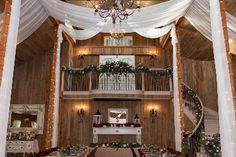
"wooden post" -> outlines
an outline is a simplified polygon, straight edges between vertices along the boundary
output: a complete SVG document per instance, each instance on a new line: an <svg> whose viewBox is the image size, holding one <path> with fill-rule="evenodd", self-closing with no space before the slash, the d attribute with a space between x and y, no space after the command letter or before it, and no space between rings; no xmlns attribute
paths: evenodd
<svg viewBox="0 0 236 157"><path fill-rule="evenodd" d="M6 0L5 2L5 6L2 18L3 18L2 27L2 32L1 32L2 34L0 40L0 84L1 86L3 71L4 61L6 49L7 40L9 32L10 19L11 11L12 0Z"/></svg>
<svg viewBox="0 0 236 157"><path fill-rule="evenodd" d="M145 82L144 77L145 79L144 75L145 77L144 72L142 72L142 90L144 93L145 89Z"/></svg>
<svg viewBox="0 0 236 157"><path fill-rule="evenodd" d="M225 11L226 12L225 0L221 0L220 3L220 7L222 20L222 24L224 36L224 38L226 49L227 61L229 69L230 80L232 89L232 94L233 98L235 96L234 81L234 77L233 68L232 59L230 54L229 39L227 27L227 22L226 15ZM233 99L234 103L234 107L235 115L236 117L236 106L235 99Z"/></svg>
<svg viewBox="0 0 236 157"><path fill-rule="evenodd" d="M90 72L89 75L89 91L93 90L92 89L92 72Z"/></svg>
<svg viewBox="0 0 236 157"><path fill-rule="evenodd" d="M44 136L45 134L44 141L44 148L46 149L50 149L52 144L52 140L53 124L54 110L55 92L56 67L57 55L58 37L58 25L54 33L54 46L52 54L52 61L50 78L50 82L49 86L50 90L49 94L48 101L46 108L45 119L45 127Z"/></svg>
<svg viewBox="0 0 236 157"><path fill-rule="evenodd" d="M17 39L19 23L20 14L21 0L6 0L5 2L5 6L3 14L3 19L1 36L0 43L0 101L0 126L1 124L0 131L0 155L1 157L5 156L7 128L9 113L12 86L14 69L15 57L16 51Z"/></svg>
<svg viewBox="0 0 236 157"><path fill-rule="evenodd" d="M221 152L222 157L236 157L236 139L235 135L236 129L236 124L235 105L233 97L234 92L233 88L232 79L232 72L231 61L229 55L228 37L226 20L224 4L224 0L209 0L210 5L211 29L213 48L214 59L216 72L217 88L218 99L219 121L220 128L221 144Z"/></svg>
<svg viewBox="0 0 236 157"><path fill-rule="evenodd" d="M174 88L173 97L174 112L175 130L175 140L176 146L175 146L177 151L181 151L182 149L181 144L182 146L182 139L184 131L184 118L183 107L182 88L182 68L181 59L180 48L180 44L178 41L178 35L176 32L176 30L174 26L171 31L172 42L173 48L173 90Z"/></svg>

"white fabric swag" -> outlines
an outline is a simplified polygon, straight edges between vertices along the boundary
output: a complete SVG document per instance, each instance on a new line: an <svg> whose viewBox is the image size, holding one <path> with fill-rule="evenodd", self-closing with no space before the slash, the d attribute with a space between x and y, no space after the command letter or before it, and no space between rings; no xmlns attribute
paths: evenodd
<svg viewBox="0 0 236 157"><path fill-rule="evenodd" d="M190 7L185 16L192 25L203 35L207 38L207 39L212 40L211 28L210 9L210 5L209 0L195 0L191 6ZM226 12L228 30L229 34L229 37L232 38L236 36L236 17L233 16Z"/></svg>
<svg viewBox="0 0 236 157"><path fill-rule="evenodd" d="M100 32L109 32L113 26L110 18L106 22L102 20L99 16L94 16L94 10L90 8L87 8L63 2L59 0L22 0L20 19L19 33L18 38L18 44L30 36L34 31L36 31L47 18L49 15L63 22L66 20L70 21L72 25L83 29L85 30L77 30L71 31L70 29L70 34L73 34L74 38L78 40L84 40L92 37ZM211 41L211 31L209 5L209 0L171 0L166 2L151 6L142 8L140 12L136 12L120 25L118 21L115 27L117 28L121 27L120 30L124 30L126 32L136 32L141 35L148 38L156 38L162 34L166 34L167 27L165 31L163 28L156 28L168 25L173 22L180 17L185 16L196 29L207 38ZM229 32L229 36L231 37L236 35L236 18L233 16L227 13L227 17ZM0 21L2 21L2 17L0 15ZM1 28L1 22L0 25Z"/></svg>

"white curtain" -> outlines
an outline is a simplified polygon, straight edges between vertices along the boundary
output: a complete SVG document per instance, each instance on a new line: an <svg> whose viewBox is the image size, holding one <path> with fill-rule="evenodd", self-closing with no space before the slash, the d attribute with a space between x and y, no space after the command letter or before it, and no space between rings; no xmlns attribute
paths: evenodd
<svg viewBox="0 0 236 157"><path fill-rule="evenodd" d="M224 39L224 35L221 17L220 6L220 1L216 0L210 0L210 5L211 27L214 58L216 70L217 88L218 99L219 117L220 128L221 142L221 147L222 157L236 157L236 135L235 137L236 130L236 126L235 111L232 90L232 85L230 79L229 66L227 60L227 54L226 47Z"/></svg>
<svg viewBox="0 0 236 157"><path fill-rule="evenodd" d="M171 29L173 26L173 24L171 24L167 26L166 27L150 29L135 29L135 32L139 33L138 34L147 38L152 38L152 39L161 37L168 33Z"/></svg>
<svg viewBox="0 0 236 157"><path fill-rule="evenodd" d="M176 45L178 42L177 36L176 34L176 30L175 26L173 26L171 32L172 43L173 49L173 93L174 91L173 96L174 114L174 118L175 132L175 142L176 150L178 151L182 151L181 142L182 144L182 137L181 132L182 134L181 127L181 117L180 113L181 109L180 110L179 95L179 89L180 91L178 84L179 84L178 79L178 73L177 56L177 49Z"/></svg>
<svg viewBox="0 0 236 157"><path fill-rule="evenodd" d="M10 106L11 94L13 78L14 67L17 39L17 35L19 23L20 8L21 4L21 0L12 0L11 12L9 25L8 32L4 62L2 74L2 80L0 88L0 125L1 123L0 132L0 156L3 157L5 156L7 128L8 124L9 110Z"/></svg>
<svg viewBox="0 0 236 157"><path fill-rule="evenodd" d="M65 20L68 20L74 25L85 30L73 30L73 37L79 40L84 40L92 37L100 32L108 32L114 27L109 17L106 22L102 20L99 16L94 16L94 9L79 6L63 2L59 0L22 0L19 32L18 39L18 44L24 40L29 37L32 33L38 29L48 16L51 16L61 21L61 22L65 22ZM195 28L207 38L211 41L210 9L209 4L209 0L171 0L166 2L142 8L140 12L136 12L120 25L118 21L115 28L119 28L123 32L136 32L141 35L148 38L154 38L160 35L154 35L160 33L165 34L165 30L156 28L171 24L173 22L180 17L185 16ZM230 37L236 36L236 18L233 16L227 13L227 17L229 32ZM2 18L0 15L0 22ZM0 23L1 28L1 22Z"/></svg>
<svg viewBox="0 0 236 157"><path fill-rule="evenodd" d="M21 10L20 19L19 32L18 40L17 38L18 42L19 43L26 39L27 38L40 27L43 22L47 19L48 15L46 11L43 6L42 6L38 0L22 0Z"/></svg>
<svg viewBox="0 0 236 157"><path fill-rule="evenodd" d="M185 16L192 25L203 35L207 38L207 39L212 40L211 27L210 11L210 7L209 0L195 0L188 10ZM233 16L228 13L226 13L227 17L227 26L228 24L229 37L234 38L232 37L236 36L236 17Z"/></svg>
<svg viewBox="0 0 236 157"><path fill-rule="evenodd" d="M146 30L153 31L155 32L154 28L167 25L171 23L185 14L186 10L189 6L193 0L171 0L160 4L147 7L141 8L141 12L137 12L131 16L130 16L128 20L124 22L120 25L117 20L116 28L122 27L120 29L126 32L136 32L143 35L147 34L150 38L150 33L147 33ZM74 5L57 0L43 0L39 2L41 2L46 9L49 15L63 22L68 19L73 25L86 30L87 31L77 31L78 35L83 35L82 39L86 39L90 36L98 33L99 32L108 32L112 29L113 25L109 17L106 22L102 20L99 16L94 16L94 9L86 8Z"/></svg>

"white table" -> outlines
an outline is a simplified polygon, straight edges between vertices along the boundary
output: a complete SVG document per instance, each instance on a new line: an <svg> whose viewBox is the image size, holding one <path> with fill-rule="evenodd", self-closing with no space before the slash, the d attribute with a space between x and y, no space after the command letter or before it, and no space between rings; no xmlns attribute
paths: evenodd
<svg viewBox="0 0 236 157"><path fill-rule="evenodd" d="M141 144L141 127L93 127L93 143L98 143L98 135L136 135L136 142L140 144Z"/></svg>
<svg viewBox="0 0 236 157"><path fill-rule="evenodd" d="M36 140L28 141L12 140L8 140L6 144L6 152L9 153L23 153L25 157L25 153L37 153L39 152L38 141Z"/></svg>

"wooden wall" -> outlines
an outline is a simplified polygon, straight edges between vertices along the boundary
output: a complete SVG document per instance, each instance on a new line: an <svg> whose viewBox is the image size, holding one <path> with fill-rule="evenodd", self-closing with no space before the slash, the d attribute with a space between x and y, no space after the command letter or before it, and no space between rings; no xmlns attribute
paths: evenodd
<svg viewBox="0 0 236 157"><path fill-rule="evenodd" d="M107 122L108 108L128 108L128 118L130 122L137 112L140 117L142 126L142 142L146 144L154 144L160 146L169 146L174 148L174 122L173 107L169 101L150 101L146 100L144 101L138 100L136 101L118 100L63 100L60 106L60 127L59 132L60 146L64 146L78 143L86 145L90 144L92 141L92 117L95 113L98 108L103 115L103 122ZM99 136L99 142L135 142L135 136L107 136ZM158 115L153 124L151 120L149 111L151 106L155 106L156 105L158 109ZM83 106L85 109L85 115L81 120L77 112L80 106Z"/></svg>
<svg viewBox="0 0 236 157"><path fill-rule="evenodd" d="M213 110L218 111L217 89L216 78L215 66L214 61L205 61L190 59L182 56L182 62L183 82L187 84L189 87L196 91L203 103L203 105ZM166 47L165 51L167 60L167 64L172 65L172 47L170 43ZM181 42L181 48L183 48L183 39Z"/></svg>
<svg viewBox="0 0 236 157"><path fill-rule="evenodd" d="M27 61L21 64L17 64L15 67L14 72L13 85L12 90L11 103L14 104L47 104L49 88L50 74L51 65L52 53L48 52L46 52L35 56L32 60ZM61 46L62 52L61 50L62 59L63 57L62 62L63 64L67 64L68 57L66 55L69 50L70 47L69 47L67 42L63 42ZM43 136L41 135L37 138L39 141L39 145L40 149L43 149ZM45 110L47 109L47 105L45 105Z"/></svg>
<svg viewBox="0 0 236 157"><path fill-rule="evenodd" d="M14 74L11 103L18 104L37 104L42 103L40 104L45 104L46 96L46 90L48 81L51 62L51 55L49 52L42 55L39 55L33 59L29 61L19 65L15 67Z"/></svg>
<svg viewBox="0 0 236 157"><path fill-rule="evenodd" d="M184 58L182 59L183 73L183 81L193 89L196 91L203 103L203 105L213 110L218 111L217 92L216 75L214 61L197 61Z"/></svg>
<svg viewBox="0 0 236 157"><path fill-rule="evenodd" d="M145 38L141 36L136 33L125 33L125 36L132 36L133 38L133 46L153 46L158 45L158 41L160 40L156 39L151 39ZM110 34L108 33L100 33L98 34L92 38L91 38L87 40L77 41L77 46L104 46L104 36L110 36Z"/></svg>

